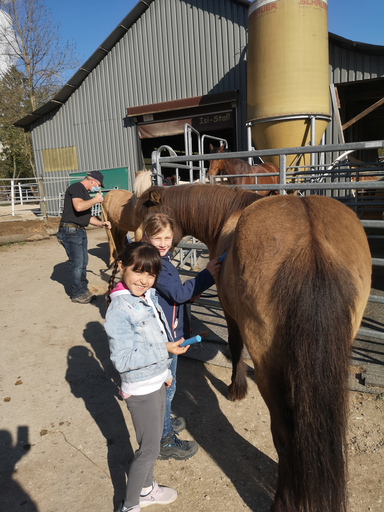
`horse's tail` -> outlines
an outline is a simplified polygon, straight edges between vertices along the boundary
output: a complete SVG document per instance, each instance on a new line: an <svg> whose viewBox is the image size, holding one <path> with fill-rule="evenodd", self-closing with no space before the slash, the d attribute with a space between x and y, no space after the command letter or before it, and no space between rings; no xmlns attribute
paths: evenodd
<svg viewBox="0 0 384 512"><path fill-rule="evenodd" d="M285 397L282 413L287 424L286 443L281 447L287 466L288 500L293 502L292 510L299 510L307 512L346 512L346 475L345 442L347 415L347 395L346 382L348 369L349 351L353 335L352 319L357 293L351 274L347 268L337 263L321 244L314 240L310 247L299 249L281 266L274 281L271 299L278 315L276 341L283 349L282 378Z"/></svg>

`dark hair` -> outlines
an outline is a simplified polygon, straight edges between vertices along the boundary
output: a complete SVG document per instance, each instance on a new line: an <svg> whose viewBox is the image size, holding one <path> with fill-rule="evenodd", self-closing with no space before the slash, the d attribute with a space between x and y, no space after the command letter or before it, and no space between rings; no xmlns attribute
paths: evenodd
<svg viewBox="0 0 384 512"><path fill-rule="evenodd" d="M159 251L151 244L146 242L134 242L126 245L122 253L118 257L114 265L112 275L109 281L109 284L107 296L107 304L109 305L111 301L110 294L114 287L115 278L118 270L118 262L121 261L122 265L125 267L133 266L133 271L137 271L137 270L150 273L156 275L156 281L161 268L161 259Z"/></svg>

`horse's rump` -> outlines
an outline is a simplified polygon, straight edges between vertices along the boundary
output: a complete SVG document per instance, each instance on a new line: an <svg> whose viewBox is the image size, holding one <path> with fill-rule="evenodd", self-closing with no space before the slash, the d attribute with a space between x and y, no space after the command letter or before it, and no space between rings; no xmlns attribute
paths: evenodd
<svg viewBox="0 0 384 512"><path fill-rule="evenodd" d="M238 318L238 325L247 325L247 332L243 338L255 363L255 376L261 392L271 412L271 427L279 457L279 477L284 478L284 488L276 490L275 511L300 510L314 512L341 512L346 510L345 474L346 382L350 348L369 294L370 284L370 253L364 232L356 216L345 207L333 200L316 196L305 198L280 196L266 199L247 208L238 223L235 243L239 244L238 262L244 286L239 297L239 314L252 315L258 321L256 332L260 329L264 341L259 339L253 344L250 336L252 319ZM252 251L252 238L257 240L257 251ZM249 312L250 303L255 305L255 312ZM265 340L269 340L270 346L266 346Z"/></svg>

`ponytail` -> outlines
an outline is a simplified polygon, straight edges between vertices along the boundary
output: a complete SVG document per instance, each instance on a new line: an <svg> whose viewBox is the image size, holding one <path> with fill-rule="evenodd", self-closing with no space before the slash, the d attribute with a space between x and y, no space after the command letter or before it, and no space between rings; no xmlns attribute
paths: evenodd
<svg viewBox="0 0 384 512"><path fill-rule="evenodd" d="M111 302L111 300L110 295L114 287L114 284L117 272L118 272L118 262L120 258L118 258L115 262L112 274L109 280L109 282L108 291L106 297L107 307L107 309Z"/></svg>

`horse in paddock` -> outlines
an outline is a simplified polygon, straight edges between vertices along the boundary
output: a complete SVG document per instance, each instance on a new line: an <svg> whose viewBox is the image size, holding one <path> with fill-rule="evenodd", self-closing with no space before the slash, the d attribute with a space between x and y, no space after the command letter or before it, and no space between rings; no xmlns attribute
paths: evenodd
<svg viewBox="0 0 384 512"><path fill-rule="evenodd" d="M117 256L121 253L124 247L124 241L128 231L135 231L135 240L139 240L143 237L140 227L135 225L134 220L134 210L137 198L141 195L144 190L148 189L151 185L151 176L152 172L145 169L136 173L136 178L134 184L134 194L124 189L111 190L105 196L102 204L106 220L111 221L111 228L110 232L111 236L108 239L110 255L109 262L109 266L113 265Z"/></svg>
<svg viewBox="0 0 384 512"><path fill-rule="evenodd" d="M233 159L211 160L208 171L208 176L224 175L248 174L279 173L279 169L274 163L263 163L252 166L243 159ZM255 184L255 179L251 177L240 176L238 177L232 177L227 179L227 184L232 185ZM257 177L257 184L279 184L279 175L275 176L271 176ZM210 153L218 153L229 152L227 151L224 144L218 148L215 148L210 144ZM275 195L279 193L278 191L258 190L257 193L262 196Z"/></svg>
<svg viewBox="0 0 384 512"><path fill-rule="evenodd" d="M142 222L148 213L157 210L172 213L175 223L175 244L185 235L191 235L208 245L210 259L226 252L220 271L215 279L219 298L227 322L233 369L229 393L231 399L242 399L247 393L246 373L242 356L243 344L247 348L254 364L256 382L270 412L272 437L279 457L277 489L270 512L346 512L346 434L348 395L346 387L351 344L358 330L370 291L371 279L371 257L365 233L357 217L350 209L333 199L317 195L304 197L281 195L260 199L258 195L247 190L217 185L183 185L176 187L151 187L139 197L135 210L136 223Z"/></svg>

